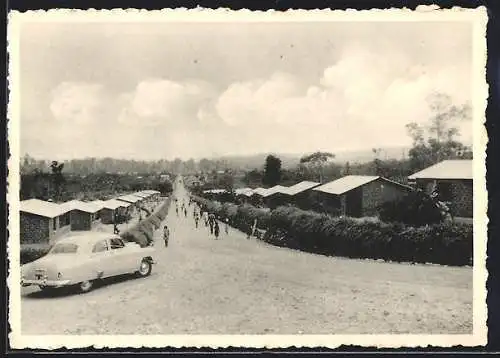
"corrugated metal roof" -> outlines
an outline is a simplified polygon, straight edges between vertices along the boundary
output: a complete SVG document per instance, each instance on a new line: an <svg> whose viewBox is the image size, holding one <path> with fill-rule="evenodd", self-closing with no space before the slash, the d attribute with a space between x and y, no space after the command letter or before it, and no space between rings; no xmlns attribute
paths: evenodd
<svg viewBox="0 0 500 358"><path fill-rule="evenodd" d="M115 210L120 207L127 207L131 205L131 203L126 202L113 199L109 199L111 200L106 201L103 203L103 207L108 209Z"/></svg>
<svg viewBox="0 0 500 358"><path fill-rule="evenodd" d="M266 192L261 196L266 197L268 197L274 194L279 193L286 193L289 188L284 186L278 185L276 185L266 190Z"/></svg>
<svg viewBox="0 0 500 358"><path fill-rule="evenodd" d="M125 201L131 203L135 203L141 200L139 197L130 195L124 195L126 196L121 196L115 199L118 200Z"/></svg>
<svg viewBox="0 0 500 358"><path fill-rule="evenodd" d="M160 193L159 191L155 190L145 190L141 192L151 194L156 194Z"/></svg>
<svg viewBox="0 0 500 358"><path fill-rule="evenodd" d="M333 181L317 187L312 190L318 191L330 194L339 195L343 194L351 190L366 184L380 178L379 176L372 176L352 175L348 175Z"/></svg>
<svg viewBox="0 0 500 358"><path fill-rule="evenodd" d="M152 195L151 194L140 192L136 192L138 193L129 194L137 197L139 197L141 199L147 198Z"/></svg>
<svg viewBox="0 0 500 358"><path fill-rule="evenodd" d="M409 175L409 179L473 179L473 160L446 160L429 167L410 176Z"/></svg>
<svg viewBox="0 0 500 358"><path fill-rule="evenodd" d="M253 193L257 195L262 196L266 194L267 193L267 189L260 187L253 189Z"/></svg>
<svg viewBox="0 0 500 358"><path fill-rule="evenodd" d="M69 211L62 205L37 199L29 199L20 202L20 211L37 215L49 218L53 218L64 214Z"/></svg>
<svg viewBox="0 0 500 358"><path fill-rule="evenodd" d="M292 196L305 191L311 189L320 185L320 183L308 181L303 181L301 182L296 184L292 186L288 187L285 193Z"/></svg>
<svg viewBox="0 0 500 358"><path fill-rule="evenodd" d="M98 205L94 204L91 202L85 202L77 200L73 200L61 204L61 206L63 206L69 211L73 210L77 210L89 213L95 213L102 209L103 208Z"/></svg>
<svg viewBox="0 0 500 358"><path fill-rule="evenodd" d="M100 200L93 200L95 201L91 201L90 203L99 207L102 209L104 207L103 204L104 206L104 201Z"/></svg>
<svg viewBox="0 0 500 358"><path fill-rule="evenodd" d="M205 193L209 193L218 194L226 192L226 190L224 189L211 189L210 190L206 190L202 191Z"/></svg>
<svg viewBox="0 0 500 358"><path fill-rule="evenodd" d="M239 188L235 190L235 193L238 195L242 195L249 196L253 195L254 191L250 188L246 187L248 188Z"/></svg>

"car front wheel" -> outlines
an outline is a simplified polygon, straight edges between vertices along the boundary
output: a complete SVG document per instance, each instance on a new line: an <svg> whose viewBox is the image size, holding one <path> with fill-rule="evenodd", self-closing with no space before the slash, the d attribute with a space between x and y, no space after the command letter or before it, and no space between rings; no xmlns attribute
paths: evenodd
<svg viewBox="0 0 500 358"><path fill-rule="evenodd" d="M150 275L152 270L152 265L150 261L148 260L142 260L141 264L140 264L138 272L137 272L140 277L145 277Z"/></svg>
<svg viewBox="0 0 500 358"><path fill-rule="evenodd" d="M81 282L78 286L80 292L85 293L91 291L93 287L93 282L89 280L88 280Z"/></svg>

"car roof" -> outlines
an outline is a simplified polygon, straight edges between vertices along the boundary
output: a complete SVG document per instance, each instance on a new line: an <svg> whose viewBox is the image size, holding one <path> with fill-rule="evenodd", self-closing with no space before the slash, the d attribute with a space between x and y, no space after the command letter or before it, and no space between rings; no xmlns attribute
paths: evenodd
<svg viewBox="0 0 500 358"><path fill-rule="evenodd" d="M79 233L75 233L65 237L61 238L57 243L72 243L77 244L80 246L90 246L101 240L106 239L116 238L121 239L121 237L115 234L107 232L83 232Z"/></svg>

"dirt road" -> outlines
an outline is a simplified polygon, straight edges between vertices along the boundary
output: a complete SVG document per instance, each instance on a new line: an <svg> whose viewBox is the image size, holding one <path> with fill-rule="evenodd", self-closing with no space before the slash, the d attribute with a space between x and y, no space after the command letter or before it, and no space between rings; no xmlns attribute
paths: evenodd
<svg viewBox="0 0 500 358"><path fill-rule="evenodd" d="M244 234L232 229L227 236L222 229L219 241L209 236L209 231L203 224L196 230L191 207L187 219L181 214L178 218L172 206L166 221L172 231L169 247L164 249L160 229L157 233L157 263L150 277L139 279L131 278L116 280L99 287L86 294L60 293L55 296L44 295L36 288L22 288L22 334L28 334L293 334L420 333L472 333L472 269L386 263L326 257L270 246L254 239L247 240ZM185 192L180 187L176 194L180 199L184 198Z"/></svg>

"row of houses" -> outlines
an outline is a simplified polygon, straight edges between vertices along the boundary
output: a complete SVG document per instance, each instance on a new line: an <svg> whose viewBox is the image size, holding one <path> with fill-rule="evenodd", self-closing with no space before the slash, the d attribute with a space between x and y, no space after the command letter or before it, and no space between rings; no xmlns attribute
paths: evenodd
<svg viewBox="0 0 500 358"><path fill-rule="evenodd" d="M440 200L446 202L450 208L452 215L456 217L472 218L473 210L473 177L472 160L446 160L413 174L408 178L411 185L405 185L380 176L356 175L348 175L333 181L324 184L308 181L303 181L289 187L279 185L269 188L242 188L234 190L236 195L254 203L260 203L272 208L283 204L292 204L300 206L313 198L315 202L320 202L324 210L338 213L342 215L355 217L370 216L376 214L377 208L384 203L400 199L415 188L421 189L427 193L438 192ZM207 191L215 194L215 190Z"/></svg>
<svg viewBox="0 0 500 358"><path fill-rule="evenodd" d="M49 202L37 199L29 199L20 202L20 235L21 243L46 243L66 234L70 231L81 231L92 230L100 221L104 224L112 224L117 214L124 214L128 213L132 214L136 211L159 199L161 193L152 189L121 196L106 201L98 200L87 202L76 200L60 203Z"/></svg>

